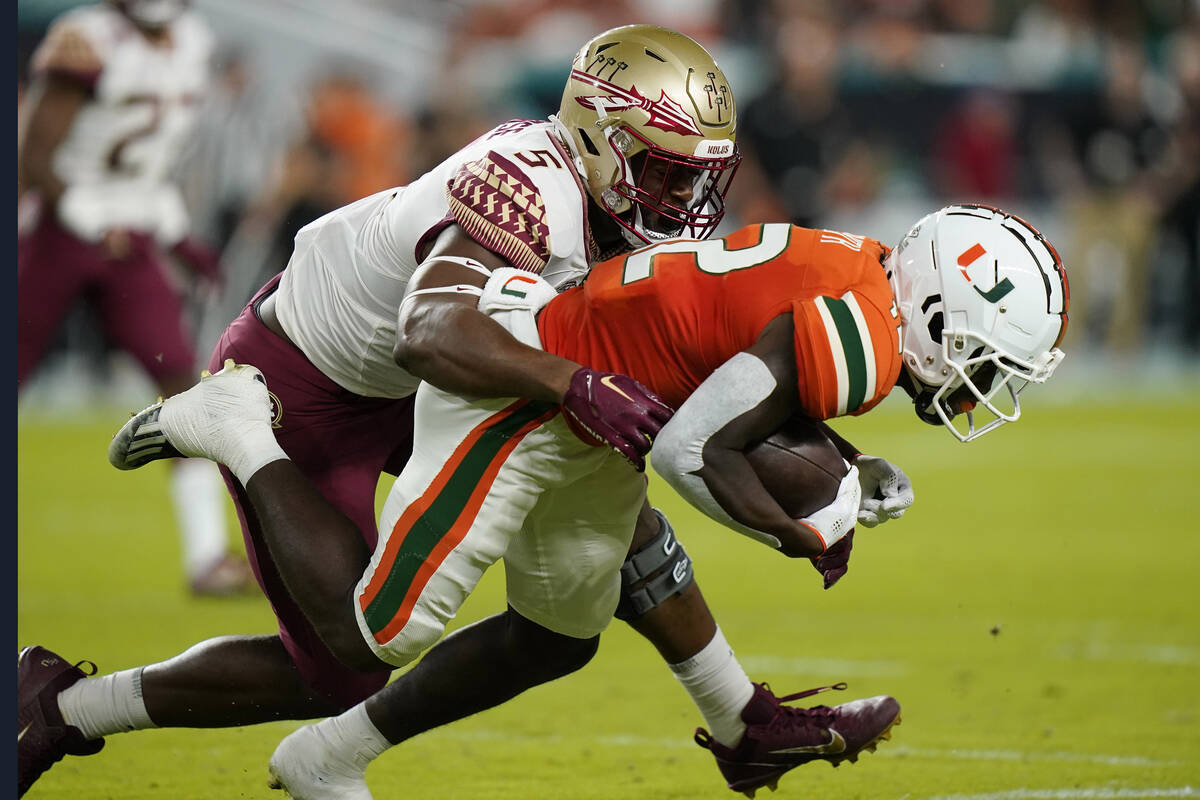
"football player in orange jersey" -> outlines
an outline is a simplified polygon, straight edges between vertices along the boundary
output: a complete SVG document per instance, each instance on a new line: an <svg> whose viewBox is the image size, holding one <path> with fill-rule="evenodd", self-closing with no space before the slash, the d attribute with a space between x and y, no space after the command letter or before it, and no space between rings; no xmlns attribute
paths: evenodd
<svg viewBox="0 0 1200 800"><path fill-rule="evenodd" d="M680 407L656 440L654 468L704 513L790 556L810 557L834 581L845 570L854 523L873 524L901 515L913 499L903 472L836 439L851 466L834 503L804 520L791 520L763 489L741 454L795 413L821 419L868 411L898 383L912 396L918 416L966 442L1020 416L1019 395L1028 384L1045 382L1060 361L1068 298L1065 275L1055 250L1019 218L981 206L952 206L920 220L893 251L866 237L780 225L751 226L718 241L660 244L596 266L585 284L560 295L526 272L498 270L482 291L478 306L522 341L630 374ZM424 385L417 393L417 447L382 511L380 543L345 612L381 661L401 666L432 647L414 668L360 706L288 736L271 759L272 774L283 787L302 797L369 798L362 770L388 746L496 703L485 690L489 671L513 656L481 648L477 630L522 620L594 641L618 602L628 533L643 507L644 482L618 455L582 444L555 406L526 401L465 399ZM253 505L275 524L345 525L280 452L268 459L245 453L246 443L269 431L269 400L254 368L236 365L163 405L164 434L180 451L236 463ZM697 741L713 753L731 788L750 793L797 766L819 758L837 763L873 746L898 719L899 705L886 695L810 710L783 705L762 685L753 685L735 734L697 731ZM488 565L505 558L512 615L491 617L437 643L443 628ZM714 624L712 645L732 656ZM607 571L582 569L586 559L607 566ZM540 679L561 675L562 663Z"/></svg>

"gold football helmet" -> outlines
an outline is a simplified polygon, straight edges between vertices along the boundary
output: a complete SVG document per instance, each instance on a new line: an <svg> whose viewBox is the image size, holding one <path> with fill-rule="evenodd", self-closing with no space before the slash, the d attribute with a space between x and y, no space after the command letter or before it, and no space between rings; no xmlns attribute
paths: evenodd
<svg viewBox="0 0 1200 800"><path fill-rule="evenodd" d="M609 30L586 43L576 55L555 120L568 141L590 196L623 228L626 237L634 246L680 236L707 239L724 215L724 197L741 157L735 141L736 121L733 93L722 71L704 48L683 34L653 25L630 25Z"/></svg>

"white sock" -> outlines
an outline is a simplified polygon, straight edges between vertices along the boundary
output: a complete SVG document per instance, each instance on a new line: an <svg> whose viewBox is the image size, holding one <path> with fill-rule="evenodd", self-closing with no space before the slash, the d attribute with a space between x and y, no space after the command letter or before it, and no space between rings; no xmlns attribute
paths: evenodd
<svg viewBox="0 0 1200 800"><path fill-rule="evenodd" d="M279 445L270 427L263 429L256 428L246 432L245 437L240 440L240 446L238 450L224 457L222 461L238 479L242 486L246 486L252 476L261 468L278 460L287 460L288 456Z"/></svg>
<svg viewBox="0 0 1200 800"><path fill-rule="evenodd" d="M356 777L364 774L368 764L393 745L378 731L368 716L365 705L360 703L342 714L322 721L314 726L325 742L327 757Z"/></svg>
<svg viewBox="0 0 1200 800"><path fill-rule="evenodd" d="M60 693L57 700L65 722L78 728L88 740L110 734L158 727L150 718L146 710L141 688L142 666L107 675L80 680Z"/></svg>
<svg viewBox="0 0 1200 800"><path fill-rule="evenodd" d="M178 526L181 532L183 563L186 575L193 579L201 576L223 558L229 549L226 519L226 491L217 466L209 461L193 459L177 460L173 463L170 478L170 491Z"/></svg>
<svg viewBox="0 0 1200 800"><path fill-rule="evenodd" d="M696 704L707 724L710 732L718 742L728 747L735 747L747 730L740 714L753 696L754 688L719 628L712 639L697 655L677 664L670 664L670 668Z"/></svg>

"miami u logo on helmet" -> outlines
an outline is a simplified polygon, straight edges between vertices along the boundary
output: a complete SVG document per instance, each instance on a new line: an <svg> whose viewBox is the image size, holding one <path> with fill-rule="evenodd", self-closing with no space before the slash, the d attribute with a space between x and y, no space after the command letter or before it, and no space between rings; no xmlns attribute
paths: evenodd
<svg viewBox="0 0 1200 800"><path fill-rule="evenodd" d="M991 289L984 291L975 284L966 269L987 252L980 243L976 243L958 256L957 261L960 271L976 292L987 301L993 304L997 303L1015 288L1009 278L998 280ZM998 278L998 259L995 265Z"/></svg>

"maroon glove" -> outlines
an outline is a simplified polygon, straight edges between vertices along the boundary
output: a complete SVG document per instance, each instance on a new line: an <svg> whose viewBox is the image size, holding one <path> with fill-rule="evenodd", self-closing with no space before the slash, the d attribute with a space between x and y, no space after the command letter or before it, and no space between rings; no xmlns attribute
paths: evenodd
<svg viewBox="0 0 1200 800"><path fill-rule="evenodd" d="M852 542L854 531L852 530L824 552L821 556L810 559L815 567L824 576L824 589L828 591L848 570L848 563L852 546Z"/></svg>
<svg viewBox="0 0 1200 800"><path fill-rule="evenodd" d="M654 394L632 378L617 373L601 372L584 367L575 372L562 402L564 417L572 431L583 441L596 446L607 444L627 459L640 472L645 470L645 454L650 450L654 437L675 412Z"/></svg>
<svg viewBox="0 0 1200 800"><path fill-rule="evenodd" d="M214 283L220 283L221 270L218 252L197 239L190 237L185 237L171 248L171 254L180 259L189 270L198 276Z"/></svg>

